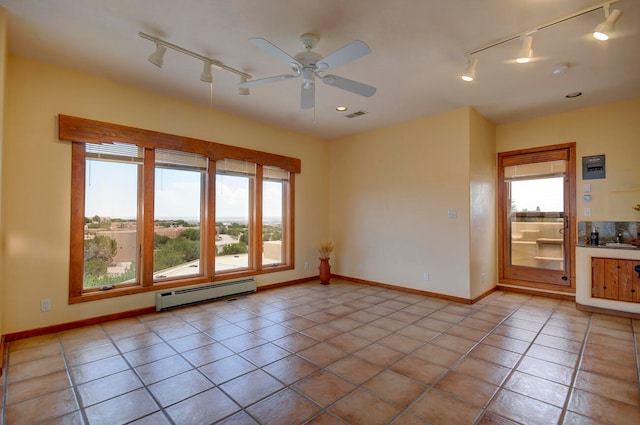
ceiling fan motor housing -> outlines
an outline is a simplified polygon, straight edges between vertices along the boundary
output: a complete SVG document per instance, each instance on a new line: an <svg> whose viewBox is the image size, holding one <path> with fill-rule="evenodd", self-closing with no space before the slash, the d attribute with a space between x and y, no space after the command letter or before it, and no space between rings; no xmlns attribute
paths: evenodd
<svg viewBox="0 0 640 425"><path fill-rule="evenodd" d="M375 93L375 87L335 75L324 75L325 72L366 55L370 53L369 47L362 41L356 40L324 57L312 50L320 39L315 34L305 33L299 39L305 50L297 54L293 57L264 38L250 38L252 43L290 65L295 75L291 74L280 75L240 83L239 88L247 88L268 83L295 78L302 78L301 109L308 109L315 107L315 88L314 79L317 75L324 83L362 96L369 97Z"/></svg>
<svg viewBox="0 0 640 425"><path fill-rule="evenodd" d="M311 33L306 33L302 35L301 35L299 39L302 45L306 50L310 50L314 48L317 44L320 38L316 35Z"/></svg>

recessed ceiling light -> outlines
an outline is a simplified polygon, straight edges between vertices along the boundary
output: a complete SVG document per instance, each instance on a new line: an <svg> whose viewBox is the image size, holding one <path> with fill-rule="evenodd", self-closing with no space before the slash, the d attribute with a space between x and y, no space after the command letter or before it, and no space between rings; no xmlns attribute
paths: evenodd
<svg viewBox="0 0 640 425"><path fill-rule="evenodd" d="M340 112L344 112L348 110L349 109L345 106L337 106L336 109L336 111Z"/></svg>
<svg viewBox="0 0 640 425"><path fill-rule="evenodd" d="M572 92L574 93L570 93L565 96L567 98L574 98L578 97L582 95L582 92Z"/></svg>

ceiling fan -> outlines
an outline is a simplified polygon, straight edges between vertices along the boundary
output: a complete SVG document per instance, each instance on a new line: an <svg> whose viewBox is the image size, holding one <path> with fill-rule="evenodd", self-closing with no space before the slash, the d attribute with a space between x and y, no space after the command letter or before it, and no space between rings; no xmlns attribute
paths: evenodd
<svg viewBox="0 0 640 425"><path fill-rule="evenodd" d="M251 43L290 65L295 74L286 74L243 82L239 84L239 88L249 88L269 83L297 78L302 78L301 93L301 109L307 109L315 107L315 78L321 79L326 84L366 97L370 97L376 92L376 88L365 84L332 74L325 74L330 70L369 54L371 50L364 42L357 40L341 48L327 56L323 57L312 50L320 39L314 34L307 33L300 36L300 41L306 51L296 54L294 58L264 38L254 38L248 39Z"/></svg>

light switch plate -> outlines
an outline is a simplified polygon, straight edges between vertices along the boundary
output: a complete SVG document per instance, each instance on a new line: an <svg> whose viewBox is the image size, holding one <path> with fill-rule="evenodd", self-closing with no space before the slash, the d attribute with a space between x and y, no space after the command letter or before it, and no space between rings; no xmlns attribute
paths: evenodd
<svg viewBox="0 0 640 425"><path fill-rule="evenodd" d="M591 191L591 184L587 183L583 184L583 192L586 193L590 193Z"/></svg>
<svg viewBox="0 0 640 425"><path fill-rule="evenodd" d="M451 210L448 210L448 218L453 219L457 218L457 210L453 209L449 209Z"/></svg>
<svg viewBox="0 0 640 425"><path fill-rule="evenodd" d="M584 216L586 217L590 217L591 215L591 208L584 208Z"/></svg>

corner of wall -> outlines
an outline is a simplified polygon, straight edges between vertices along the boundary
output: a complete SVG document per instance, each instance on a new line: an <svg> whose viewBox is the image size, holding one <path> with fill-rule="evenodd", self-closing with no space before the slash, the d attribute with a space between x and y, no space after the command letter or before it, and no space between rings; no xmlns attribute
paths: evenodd
<svg viewBox="0 0 640 425"><path fill-rule="evenodd" d="M470 124L469 140L470 146L469 184L470 208L470 298L475 299L495 287L497 283L496 186L497 173L496 164L496 126L472 108L470 108L469 120Z"/></svg>

